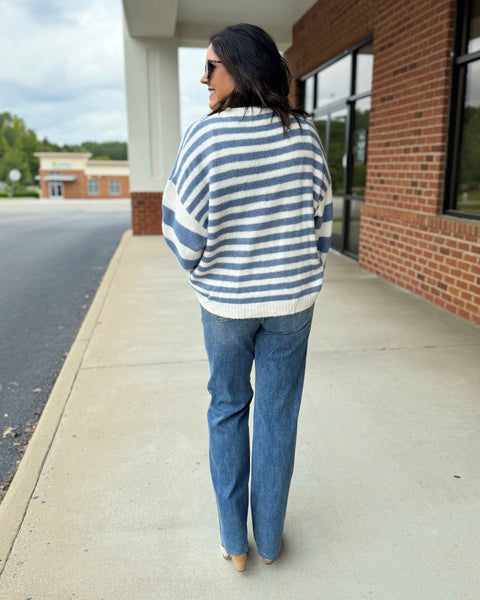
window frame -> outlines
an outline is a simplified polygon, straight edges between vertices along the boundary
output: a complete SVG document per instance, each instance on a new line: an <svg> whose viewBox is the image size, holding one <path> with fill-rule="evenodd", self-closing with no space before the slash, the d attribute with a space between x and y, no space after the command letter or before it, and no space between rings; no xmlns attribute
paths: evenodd
<svg viewBox="0 0 480 600"><path fill-rule="evenodd" d="M121 194L121 187L120 180L118 179L110 179L109 182L109 194L111 195L120 196ZM114 191L113 188L113 184L115 184L115 186L118 186L118 191Z"/></svg>
<svg viewBox="0 0 480 600"><path fill-rule="evenodd" d="M100 191L99 190L99 183L98 179L89 178L87 183L88 189L88 195L91 196L99 195ZM96 184L96 191L91 191L91 186L92 184Z"/></svg>
<svg viewBox="0 0 480 600"><path fill-rule="evenodd" d="M459 218L480 220L480 214L470 213L456 208L457 202L463 130L463 119L465 108L466 78L467 68L469 64L480 60L480 51L468 53L469 31L471 12L473 5L473 0L458 0L456 12L455 33L452 63L451 90L447 153L443 210L444 214Z"/></svg>

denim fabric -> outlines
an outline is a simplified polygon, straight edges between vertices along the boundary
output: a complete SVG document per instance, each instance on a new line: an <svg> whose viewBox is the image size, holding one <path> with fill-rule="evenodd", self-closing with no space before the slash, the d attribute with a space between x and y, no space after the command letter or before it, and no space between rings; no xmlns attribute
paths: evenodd
<svg viewBox="0 0 480 600"><path fill-rule="evenodd" d="M249 477L253 531L259 554L266 559L274 559L279 554L291 478L293 470L298 416L303 386L307 347L313 313L313 306L307 310L287 316L245 319L226 319L213 315L202 308L202 316L205 344L210 366L210 378L208 387L211 397L208 413L210 469L218 508L221 543L229 554L240 554L248 551L247 536L248 491ZM255 359L255 393L251 461L250 469L249 411L253 395L250 373Z"/></svg>

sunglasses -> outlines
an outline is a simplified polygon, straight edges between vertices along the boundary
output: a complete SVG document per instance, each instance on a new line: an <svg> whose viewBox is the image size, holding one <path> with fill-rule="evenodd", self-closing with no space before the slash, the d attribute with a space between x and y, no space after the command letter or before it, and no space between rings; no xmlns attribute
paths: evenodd
<svg viewBox="0 0 480 600"><path fill-rule="evenodd" d="M219 64L223 62L219 60L208 59L205 63L205 76L208 81L211 77L216 67L213 63Z"/></svg>

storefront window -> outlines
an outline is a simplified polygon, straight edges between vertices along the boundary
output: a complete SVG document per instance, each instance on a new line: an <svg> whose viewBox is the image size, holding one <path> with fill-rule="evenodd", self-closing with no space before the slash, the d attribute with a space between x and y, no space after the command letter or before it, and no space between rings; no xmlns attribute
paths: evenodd
<svg viewBox="0 0 480 600"><path fill-rule="evenodd" d="M460 153L459 181L457 192L457 210L474 213L480 215L480 61L467 65L466 84L466 90L462 124L462 139Z"/></svg>
<svg viewBox="0 0 480 600"><path fill-rule="evenodd" d="M332 243L333 247L337 248L341 248L343 241L344 197L344 181L345 177L344 162L346 130L347 116L347 109L342 109L328 114L322 119L316 120L315 123L321 139L326 141L325 150L327 154L333 189L333 220Z"/></svg>
<svg viewBox="0 0 480 600"><path fill-rule="evenodd" d="M472 2L469 27L468 54L480 51L480 3L479 0Z"/></svg>
<svg viewBox="0 0 480 600"><path fill-rule="evenodd" d="M91 195L96 195L99 193L99 189L98 180L93 179L89 179L91 180L88 180L88 194Z"/></svg>
<svg viewBox="0 0 480 600"><path fill-rule="evenodd" d="M120 193L120 184L119 180L110 180L109 183L109 190L111 195L119 195Z"/></svg>
<svg viewBox="0 0 480 600"><path fill-rule="evenodd" d="M317 129L319 136L322 141L327 156L329 156L329 137L327 133L328 121L328 115L322 116L322 118L315 120L315 125Z"/></svg>
<svg viewBox="0 0 480 600"><path fill-rule="evenodd" d="M365 193L366 170L367 160L367 146L369 123L370 107L371 101L369 97L356 102L355 109L355 118L353 130L352 174L351 189L351 194L364 197Z"/></svg>
<svg viewBox="0 0 480 600"><path fill-rule="evenodd" d="M372 42L368 40L343 53L339 59L319 67L318 71L307 76L304 81L304 95L305 107L313 107L314 121L326 151L333 184L333 224L332 247L357 257L358 253L360 206L364 200L367 163L368 135L370 108L370 97L373 65Z"/></svg>
<svg viewBox="0 0 480 600"><path fill-rule="evenodd" d="M310 76L305 82L305 103L304 108L309 114L313 113L314 107L315 93L314 89L315 83L315 78Z"/></svg>
<svg viewBox="0 0 480 600"><path fill-rule="evenodd" d="M373 61L373 44L368 44L368 45L360 49L357 54L356 80L355 93L357 94L361 94L365 92L370 92L372 83Z"/></svg>
<svg viewBox="0 0 480 600"><path fill-rule="evenodd" d="M328 154L328 161L330 172L332 178L333 192L334 196L343 195L344 185L344 162L347 116L347 109L341 109L343 110L332 112L330 116L329 149Z"/></svg>
<svg viewBox="0 0 480 600"><path fill-rule="evenodd" d="M348 55L322 70L317 75L317 96L316 109L334 102L337 100L350 95L351 75L351 68L352 56Z"/></svg>
<svg viewBox="0 0 480 600"><path fill-rule="evenodd" d="M480 0L466 0L459 3L457 17L456 56L453 75L452 90L452 121L448 172L449 180L447 187L446 212L453 215L480 219Z"/></svg>

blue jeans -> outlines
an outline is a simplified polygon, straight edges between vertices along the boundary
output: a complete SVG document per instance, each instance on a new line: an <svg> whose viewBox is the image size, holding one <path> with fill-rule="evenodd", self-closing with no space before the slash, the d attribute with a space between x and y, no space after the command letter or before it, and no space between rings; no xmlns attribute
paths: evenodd
<svg viewBox="0 0 480 600"><path fill-rule="evenodd" d="M241 554L248 551L247 535L248 485L251 474L251 506L253 530L259 555L267 559L275 559L279 554L291 478L293 470L298 416L303 386L308 339L313 315L313 307L292 315L276 317L244 319L225 319L211 314L202 308L202 316L205 344L210 366L210 379L208 385L211 398L208 414L210 467L219 517L221 542L229 554ZM253 395L250 372L255 359L255 394L250 475L249 410Z"/></svg>

